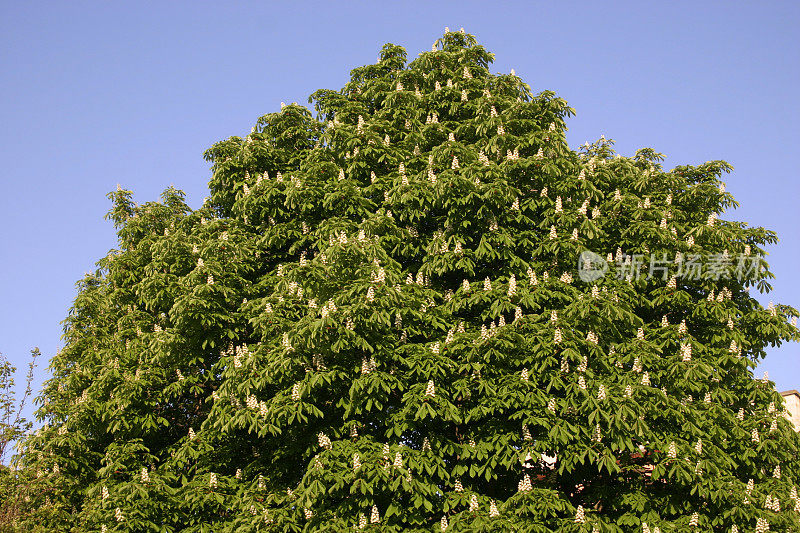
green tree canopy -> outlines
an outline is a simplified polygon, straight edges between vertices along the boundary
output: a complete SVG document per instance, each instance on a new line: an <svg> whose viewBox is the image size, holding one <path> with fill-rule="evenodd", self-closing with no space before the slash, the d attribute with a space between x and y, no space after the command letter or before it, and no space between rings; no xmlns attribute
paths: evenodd
<svg viewBox="0 0 800 533"><path fill-rule="evenodd" d="M65 324L65 348L51 360L52 376L39 399L43 427L27 440L15 466L35 476L25 495L30 506L26 528L64 531L515 531L548 532L799 531L798 440L772 383L751 373L768 346L799 339L795 309L781 305L763 308L747 290L770 290L765 246L778 241L774 232L718 217L736 203L719 178L733 168L721 160L664 170L662 155L648 148L622 158L606 138L573 151L565 141L565 121L574 111L550 90L535 94L516 74L491 74L493 56L464 31L449 32L409 64L404 47L386 44L377 63L354 69L343 90L319 90L310 97L315 113L294 103L258 119L250 134L218 142L204 154L212 166L209 197L201 209L189 209L180 190L166 189L160 201L136 205L129 190L113 191L110 218L118 229L119 243L84 280Z"/></svg>

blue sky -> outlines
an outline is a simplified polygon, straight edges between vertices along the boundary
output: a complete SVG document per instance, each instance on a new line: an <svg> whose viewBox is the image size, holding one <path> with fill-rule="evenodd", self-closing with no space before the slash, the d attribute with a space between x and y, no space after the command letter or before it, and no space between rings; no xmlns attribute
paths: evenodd
<svg viewBox="0 0 800 533"><path fill-rule="evenodd" d="M398 2L394 3L332 2L271 4L266 2L1 2L0 7L0 197L0 352L22 367L31 347L39 346L48 360L60 344L61 325L75 294L74 283L116 244L112 225L102 219L110 206L104 195L119 184L134 190L137 202L153 200L170 184L186 191L191 206L201 205L210 171L201 154L217 140L248 132L258 116L278 110L281 101L304 103L316 88L341 88L353 67L373 62L386 41L405 46L411 58L430 47L446 27L464 28L495 54L494 72L516 71L536 92L551 88L578 111L568 122L568 140L573 147L603 135L616 140L619 153L631 156L639 147L652 147L668 156L666 168L724 158L736 168L727 185L742 207L723 216L776 230L782 241L770 249L769 261L776 276L773 292L759 299L800 306L797 157L800 117L797 89L800 85L800 2L672 2L649 8L642 2ZM763 366L780 389L800 388L799 345L792 344L771 350ZM37 371L37 382L45 376L44 364Z"/></svg>

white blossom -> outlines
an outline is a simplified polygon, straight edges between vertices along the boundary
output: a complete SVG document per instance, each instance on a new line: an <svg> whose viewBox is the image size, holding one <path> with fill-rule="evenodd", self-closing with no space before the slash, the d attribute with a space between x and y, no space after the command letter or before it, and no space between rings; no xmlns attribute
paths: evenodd
<svg viewBox="0 0 800 533"><path fill-rule="evenodd" d="M380 521L380 517L378 509L376 505L373 505L371 509L370 523L374 524L379 522Z"/></svg>
<svg viewBox="0 0 800 533"><path fill-rule="evenodd" d="M492 499L490 503L490 509L489 516L491 517L495 517L499 516L499 512L497 508L496 503L494 499Z"/></svg>
<svg viewBox="0 0 800 533"><path fill-rule="evenodd" d="M473 512L477 511L479 506L476 494L472 494L469 501L469 509L472 513Z"/></svg>
<svg viewBox="0 0 800 533"><path fill-rule="evenodd" d="M574 521L576 523L583 524L586 522L584 509L582 505L578 505L576 512L576 515Z"/></svg>
<svg viewBox="0 0 800 533"><path fill-rule="evenodd" d="M590 199L586 198L588 199L585 199L581 206L578 210L582 215L586 216L590 203Z"/></svg>
<svg viewBox="0 0 800 533"><path fill-rule="evenodd" d="M692 358L692 345L689 343L681 343L680 350L683 362L690 362Z"/></svg>
<svg viewBox="0 0 800 533"><path fill-rule="evenodd" d="M293 348L289 340L288 333L284 332L282 339L282 346L288 351L293 351Z"/></svg>
<svg viewBox="0 0 800 533"><path fill-rule="evenodd" d="M332 448L332 444L329 437L323 433L322 432L318 434L318 442L320 446L321 447L327 450L331 450Z"/></svg>
<svg viewBox="0 0 800 533"><path fill-rule="evenodd" d="M556 403L554 398L552 398L548 401L547 408L549 412L555 413Z"/></svg>

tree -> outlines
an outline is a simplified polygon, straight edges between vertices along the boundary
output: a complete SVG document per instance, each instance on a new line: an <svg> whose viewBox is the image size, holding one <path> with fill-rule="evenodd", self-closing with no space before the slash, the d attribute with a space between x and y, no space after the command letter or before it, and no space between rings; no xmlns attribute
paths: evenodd
<svg viewBox="0 0 800 533"><path fill-rule="evenodd" d="M9 466L6 462L11 445L20 442L33 426L23 415L27 401L33 392L33 374L37 359L40 355L39 348L31 350L31 356L21 398L17 398L17 394L14 377L17 369L0 353L0 531L5 531L5 525L10 523L19 518L20 509L25 504L19 498L25 485L28 481L24 472L20 473L16 471L13 464Z"/></svg>
<svg viewBox="0 0 800 533"><path fill-rule="evenodd" d="M735 202L719 178L733 168L722 160L665 170L652 148L621 158L607 138L573 151L564 140L565 121L574 111L550 90L536 94L514 74L490 74L491 55L469 33L447 31L431 50L408 64L403 47L385 44L377 64L356 68L342 91L320 90L310 97L317 115L294 103L260 118L249 135L222 140L205 153L213 168L209 198L200 210L189 209L180 190L166 189L161 201L135 205L130 190L113 191L110 218L118 229L119 243L83 281L65 326L66 347L51 361L53 376L40 396L43 427L26 441L19 463L39 476L26 527L77 531L559 531L572 532L798 530L798 441L772 383L751 373L767 346L799 338L795 309L784 305L763 308L747 290L770 290L764 247L778 240L772 231L717 217Z"/></svg>

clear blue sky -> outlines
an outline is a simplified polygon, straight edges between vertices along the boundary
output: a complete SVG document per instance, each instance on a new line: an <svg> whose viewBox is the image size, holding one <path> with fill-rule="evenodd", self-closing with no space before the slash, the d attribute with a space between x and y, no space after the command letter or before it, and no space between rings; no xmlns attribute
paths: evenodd
<svg viewBox="0 0 800 533"><path fill-rule="evenodd" d="M39 346L48 360L60 344L61 324L75 295L74 282L115 244L114 228L102 218L110 206L104 195L118 184L134 190L137 202L153 200L170 184L186 191L191 206L201 205L210 171L201 154L217 140L249 132L257 116L278 110L281 101L303 103L316 88L341 88L353 67L373 62L386 41L405 46L411 58L430 47L448 25L453 30L463 27L496 55L495 72L515 71L536 90L553 89L578 111L568 123L572 147L603 135L616 140L618 152L630 156L639 147L652 147L668 155L667 167L724 158L737 169L728 179L728 188L743 205L725 216L776 230L782 241L771 249L769 260L777 277L774 292L759 299L800 306L800 251L797 156L800 137L800 2L670 2L654 8L643 2L430 2L325 2L273 5L267 2L25 2L2 0L0 4L0 297L0 351L22 367L30 347ZM763 366L780 389L800 388L800 346L792 344L771 350Z"/></svg>

